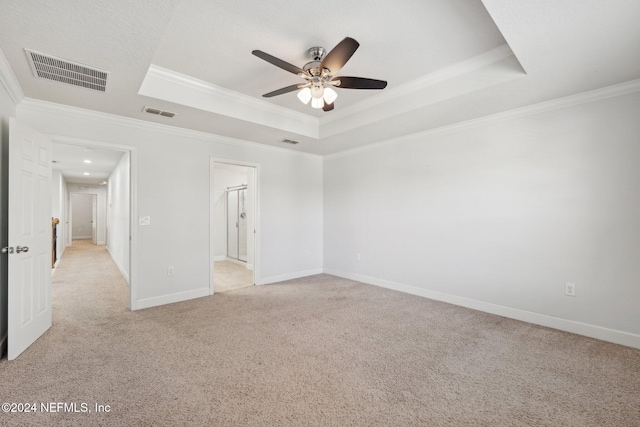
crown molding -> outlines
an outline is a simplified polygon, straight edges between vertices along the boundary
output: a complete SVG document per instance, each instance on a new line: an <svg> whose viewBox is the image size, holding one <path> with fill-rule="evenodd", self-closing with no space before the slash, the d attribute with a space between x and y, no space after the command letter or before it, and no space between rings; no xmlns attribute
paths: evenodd
<svg viewBox="0 0 640 427"><path fill-rule="evenodd" d="M311 124L318 125L318 118L283 107L234 91L225 88L211 83L152 64L151 64L147 74L167 81L176 83L189 88L199 90L215 96L220 97L228 101L232 101L241 103L245 105L282 115Z"/></svg>
<svg viewBox="0 0 640 427"><path fill-rule="evenodd" d="M219 143L232 146L265 151L292 156L314 159L322 159L321 155L306 153L235 138L199 131L176 127L169 125L151 122L90 110L30 98L26 98L17 106L18 110L28 110L72 117L85 120L93 120L115 126L120 126L138 130L156 132L176 136L195 139L202 141ZM74 139L59 136L58 139Z"/></svg>
<svg viewBox="0 0 640 427"><path fill-rule="evenodd" d="M437 71L431 74L376 95L373 102L369 102L371 98L345 108L325 121L321 121L320 138L334 136L364 126L440 103L526 76L518 60L507 45L502 45L496 48L477 56Z"/></svg>
<svg viewBox="0 0 640 427"><path fill-rule="evenodd" d="M565 108L577 105L589 103L605 99L624 95L635 92L640 91L640 79L633 80L610 86L576 94L515 109L482 117L452 124L371 144L365 146L347 150L323 156L323 160L329 160L356 155L362 153L378 150L438 135L442 135L477 127L506 121Z"/></svg>
<svg viewBox="0 0 640 427"><path fill-rule="evenodd" d="M319 135L319 119L315 117L286 108L234 91L170 70L151 64L138 93L142 95L164 100L191 107L291 132L318 139Z"/></svg>
<svg viewBox="0 0 640 427"><path fill-rule="evenodd" d="M375 95L334 112L329 116L324 116L319 119L321 126L345 118L349 116L387 103L393 100L407 96L414 97L416 93L457 77L465 75L499 62L509 57L515 56L508 44L504 44L495 48L469 59L448 66L416 79L387 89Z"/></svg>
<svg viewBox="0 0 640 427"><path fill-rule="evenodd" d="M25 96L17 78L5 56L2 50L0 48L0 82L7 92L16 106L22 102L25 98Z"/></svg>
<svg viewBox="0 0 640 427"><path fill-rule="evenodd" d="M399 102L406 101L407 108L413 109L417 93L431 91L429 96L423 97L431 102L441 101L442 94L434 96L433 91L438 91L439 85L452 84L454 79L470 76L475 72L492 72L497 68L502 74L505 67L504 60L512 59L512 70L510 74L501 76L504 81L526 75L508 44L504 44L479 55L438 70L430 74L406 83L388 89L364 100L333 112L329 115L319 118L295 111L170 70L151 64L140 90L139 94L164 100L300 134L318 139L364 125L362 114L368 112L374 112L369 121L377 121L381 116L388 116L388 104L393 101ZM465 85L458 85L458 91L449 91L450 96L458 96L460 90L467 91L481 88L485 84L482 78L478 78Z"/></svg>

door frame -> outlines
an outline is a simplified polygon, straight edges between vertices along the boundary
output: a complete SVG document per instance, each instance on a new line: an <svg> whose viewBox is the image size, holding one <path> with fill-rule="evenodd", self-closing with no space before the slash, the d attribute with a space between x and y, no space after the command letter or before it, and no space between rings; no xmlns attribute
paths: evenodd
<svg viewBox="0 0 640 427"><path fill-rule="evenodd" d="M261 285L260 280L260 225L260 164L256 163L222 158L210 157L210 217L209 221L210 237L210 275L209 294L214 295L214 256L215 252L214 247L214 211L215 207L214 190L214 172L216 163L246 167L250 167L254 169L253 180L252 184L254 189L253 199L254 221L254 250L253 269L254 285Z"/></svg>
<svg viewBox="0 0 640 427"><path fill-rule="evenodd" d="M97 245L98 243L97 235L98 233L98 214L97 210L98 198L98 194L94 193L91 193L92 197L92 207L91 226L92 240L92 244ZM105 221L106 219L106 212L105 214ZM106 226L105 228L105 235L106 233ZM105 208L106 210L106 205Z"/></svg>
<svg viewBox="0 0 640 427"><path fill-rule="evenodd" d="M136 147L129 145L64 136L54 135L50 135L51 139L56 143L75 145L106 149L125 152L129 152L129 241L129 309L132 311L136 310L138 273L137 268L137 259L138 237L137 222L133 220L137 217L138 208L137 203L137 189L138 153Z"/></svg>

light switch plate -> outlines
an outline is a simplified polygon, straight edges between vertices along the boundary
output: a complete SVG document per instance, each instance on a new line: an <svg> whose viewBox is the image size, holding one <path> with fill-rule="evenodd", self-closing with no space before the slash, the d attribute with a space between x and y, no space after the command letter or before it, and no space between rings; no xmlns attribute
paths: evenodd
<svg viewBox="0 0 640 427"><path fill-rule="evenodd" d="M140 216L139 219L139 225L142 226L149 226L150 224L150 216Z"/></svg>

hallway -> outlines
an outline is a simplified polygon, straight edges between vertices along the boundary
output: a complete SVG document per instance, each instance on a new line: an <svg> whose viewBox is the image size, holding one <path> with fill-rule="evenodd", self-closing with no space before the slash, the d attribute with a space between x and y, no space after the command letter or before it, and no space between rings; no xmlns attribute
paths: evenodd
<svg viewBox="0 0 640 427"><path fill-rule="evenodd" d="M104 245L95 245L89 240L73 240L72 245L67 247L52 277L53 297L53 326L60 320L75 321L86 321L85 315L90 312L93 319L129 310L129 292L128 285L111 258Z"/></svg>

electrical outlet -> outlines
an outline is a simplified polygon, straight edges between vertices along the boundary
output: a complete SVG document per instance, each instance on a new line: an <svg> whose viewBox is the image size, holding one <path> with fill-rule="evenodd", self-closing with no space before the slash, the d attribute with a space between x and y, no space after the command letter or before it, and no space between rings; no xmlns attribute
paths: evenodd
<svg viewBox="0 0 640 427"><path fill-rule="evenodd" d="M573 283L568 282L566 283L565 284L565 294L568 296L576 296L576 285Z"/></svg>
<svg viewBox="0 0 640 427"><path fill-rule="evenodd" d="M167 269L167 275L169 276L173 276L174 274L174 268L173 266L169 266Z"/></svg>
<svg viewBox="0 0 640 427"><path fill-rule="evenodd" d="M356 253L355 256L356 261L361 261L361 255L360 253Z"/></svg>
<svg viewBox="0 0 640 427"><path fill-rule="evenodd" d="M139 225L142 226L149 226L150 224L150 216L140 216L139 219Z"/></svg>

